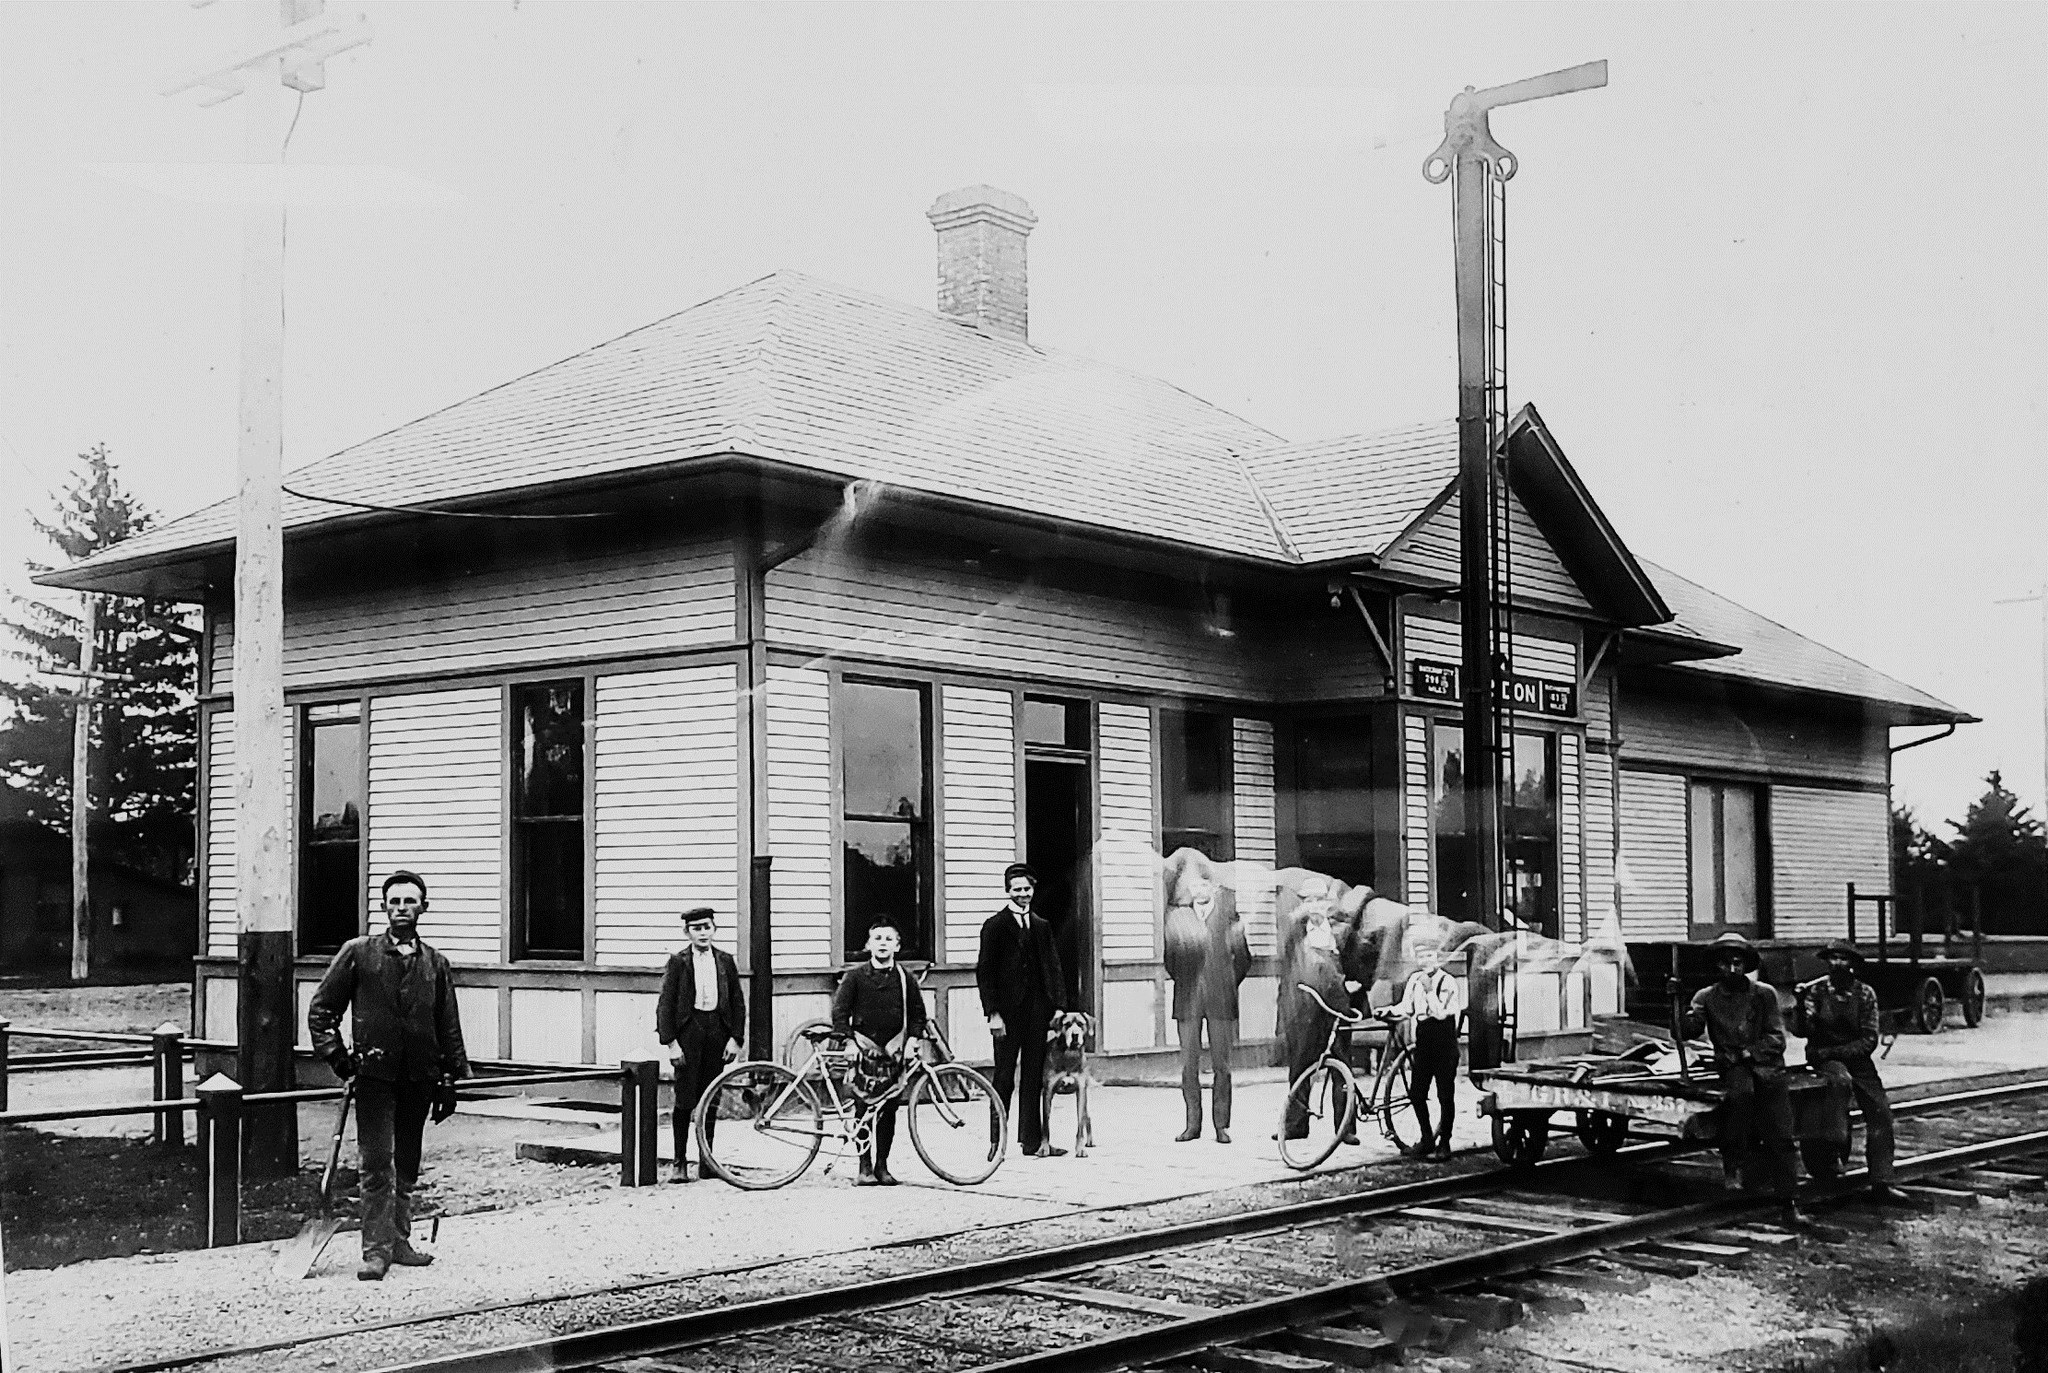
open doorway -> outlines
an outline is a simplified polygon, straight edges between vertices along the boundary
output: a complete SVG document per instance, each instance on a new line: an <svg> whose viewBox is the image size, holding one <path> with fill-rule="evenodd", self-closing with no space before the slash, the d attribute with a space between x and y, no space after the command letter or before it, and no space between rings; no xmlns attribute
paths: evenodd
<svg viewBox="0 0 2048 1373"><path fill-rule="evenodd" d="M1053 925L1070 1004L1096 1014L1096 965L1094 955L1091 852L1093 835L1091 722L1086 701L1026 698L1024 716L1025 764L1024 834L1026 858L1040 877L1034 908Z"/></svg>

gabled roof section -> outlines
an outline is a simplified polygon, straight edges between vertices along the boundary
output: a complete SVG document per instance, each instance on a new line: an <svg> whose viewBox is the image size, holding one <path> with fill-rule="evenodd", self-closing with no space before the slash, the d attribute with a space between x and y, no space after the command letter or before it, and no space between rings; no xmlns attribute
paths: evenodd
<svg viewBox="0 0 2048 1373"><path fill-rule="evenodd" d="M1274 443L1273 434L1157 379L980 331L935 313L789 272L779 272L291 472L286 483L313 496L403 508L477 503L496 496L732 454L776 462L833 479L866 479L994 508L1200 546L1230 557L1295 562L1235 453ZM103 573L226 548L235 536L235 504L226 501L158 527L50 578L52 584L83 584ZM284 525L293 534L362 511L287 495Z"/></svg>
<svg viewBox="0 0 2048 1373"><path fill-rule="evenodd" d="M1970 723L1977 718L1721 596L1663 567L1644 563L1676 614L1675 622L1659 630L1676 630L1707 641L1739 646L1738 654L1675 665L1674 671L1703 674L1759 685L1869 701L1897 707L1905 723Z"/></svg>
<svg viewBox="0 0 2048 1373"><path fill-rule="evenodd" d="M1662 624L1673 616L1654 584L1595 502L1533 404L1525 404L1510 423L1507 438L1509 483L1582 589L1615 620L1628 625Z"/></svg>
<svg viewBox="0 0 2048 1373"><path fill-rule="evenodd" d="M1313 442L1276 444L1244 453L1243 460L1303 563L1311 564L1382 556L1394 540L1421 518L1456 477L1458 460L1456 422L1446 419L1373 434L1345 436Z"/></svg>

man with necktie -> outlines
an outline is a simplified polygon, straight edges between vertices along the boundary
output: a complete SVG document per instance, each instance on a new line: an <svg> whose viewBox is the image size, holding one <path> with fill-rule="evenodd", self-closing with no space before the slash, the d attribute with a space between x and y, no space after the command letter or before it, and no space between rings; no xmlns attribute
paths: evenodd
<svg viewBox="0 0 2048 1373"><path fill-rule="evenodd" d="M1051 1156L1065 1153L1044 1139L1042 1112L1043 1070L1052 1016L1064 1008L1064 977L1050 924L1031 911L1037 876L1027 864L1014 863L1003 872L1007 903L985 921L981 931L975 980L995 1048L994 1090L1008 1108L1014 1092L1019 1144L1025 1156Z"/></svg>
<svg viewBox="0 0 2048 1373"><path fill-rule="evenodd" d="M718 1073L741 1053L747 1023L744 996L734 957L713 944L717 916L709 906L685 910L682 917L688 945L669 957L656 1009L656 1029L660 1042L670 1051L674 1081L674 1182L688 1182L687 1149L691 1119L706 1088ZM716 1127L715 1119L705 1120L706 1148Z"/></svg>

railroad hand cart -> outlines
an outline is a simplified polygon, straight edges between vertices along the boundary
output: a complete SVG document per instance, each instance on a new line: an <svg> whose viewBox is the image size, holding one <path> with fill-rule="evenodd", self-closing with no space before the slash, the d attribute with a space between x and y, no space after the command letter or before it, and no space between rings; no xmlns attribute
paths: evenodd
<svg viewBox="0 0 2048 1373"><path fill-rule="evenodd" d="M1590 1154L1611 1154L1630 1139L1674 1138L1703 1143L1717 1141L1723 1095L1713 1070L1693 1063L1682 1073L1670 1067L1668 1046L1647 1039L1627 1053L1543 1060L1470 1073L1481 1092L1479 1112L1492 1118L1494 1148L1505 1165L1531 1167L1544 1155L1554 1114L1571 1112L1574 1132ZM1815 1144L1829 1136L1828 1104L1823 1082L1811 1069L1799 1066L1786 1068L1796 1138L1811 1167L1816 1157Z"/></svg>

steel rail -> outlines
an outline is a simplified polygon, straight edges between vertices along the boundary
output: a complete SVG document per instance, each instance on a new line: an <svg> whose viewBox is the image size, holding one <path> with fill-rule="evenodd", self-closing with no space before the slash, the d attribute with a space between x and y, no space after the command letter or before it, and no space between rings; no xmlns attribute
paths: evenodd
<svg viewBox="0 0 2048 1373"><path fill-rule="evenodd" d="M1512 1242L1387 1273L1228 1308L1143 1329L979 1366L972 1373L1111 1373L1134 1365L1187 1356L1221 1344L1239 1343L1338 1319L1397 1296L1438 1291L1473 1281L1504 1278L1635 1243L1689 1233L1745 1217L1770 1214L1783 1203L1741 1195ZM1923 1177L2048 1146L2048 1129L1939 1151L1900 1161L1893 1170L1899 1178ZM1801 1188L1802 1196L1818 1200L1844 1199L1868 1178L1861 1168L1823 1186Z"/></svg>
<svg viewBox="0 0 2048 1373"><path fill-rule="evenodd" d="M1526 1186L1532 1175L1603 1164L1619 1156L1649 1162L1701 1148L1695 1141L1669 1140L1628 1146L1610 1156L1576 1155L1551 1159L1519 1172L1500 1170L1429 1180L1240 1213L960 1265L792 1294L390 1366L376 1373L531 1373L532 1369L570 1370L663 1352L824 1317L1009 1286L1018 1282L1052 1277L1151 1252L1349 1217L1364 1217ZM1922 1098L1894 1106L1894 1117L1932 1113L1955 1106L2048 1091L2048 1078ZM1732 1198L1710 1205L1758 1207L1754 1199Z"/></svg>

